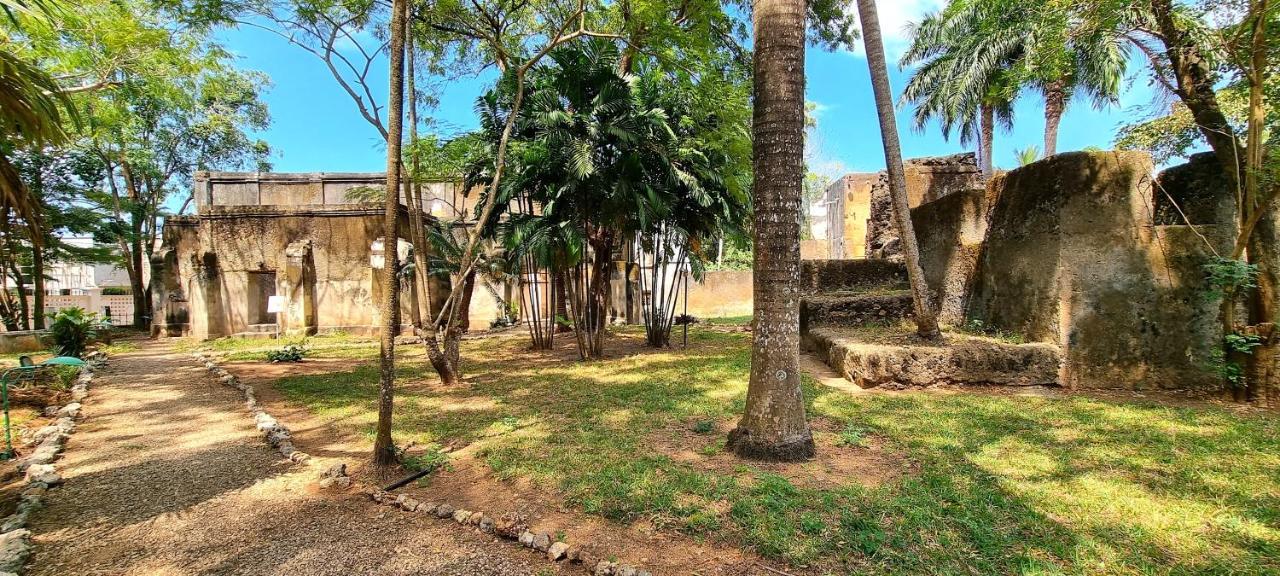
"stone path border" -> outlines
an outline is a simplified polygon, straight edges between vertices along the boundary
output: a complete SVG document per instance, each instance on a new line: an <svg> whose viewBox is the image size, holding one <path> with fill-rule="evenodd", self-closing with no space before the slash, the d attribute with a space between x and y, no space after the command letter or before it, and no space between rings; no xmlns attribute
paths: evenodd
<svg viewBox="0 0 1280 576"><path fill-rule="evenodd" d="M295 449L289 429L259 406L253 386L244 383L214 362L212 357L202 352L193 352L192 356L202 362L206 369L219 379L222 384L240 390L245 396L245 406L253 415L257 429L265 435L265 440L285 458L297 463L307 463L310 459L310 455Z"/></svg>
<svg viewBox="0 0 1280 576"><path fill-rule="evenodd" d="M88 397L88 387L94 377L94 370L106 365L106 354L100 350L85 355L86 364L81 368L74 385L70 389L72 401L63 406L46 407L46 416L54 418L53 422L27 435L24 445L36 447L33 452L17 461L17 470L24 475L24 484L15 512L0 522L0 576L14 576L22 570L31 552L31 533L26 527L30 515L43 506L44 497L50 489L63 482L54 462L64 450L67 441L76 428L76 420L81 416L82 402Z"/></svg>
<svg viewBox="0 0 1280 576"><path fill-rule="evenodd" d="M545 556L550 562L566 562L583 566L594 576L651 576L650 572L630 564L611 561L597 555L589 548L570 545L545 532L531 532L523 517L512 515L495 518L482 512L459 509L447 503L420 502L408 495L393 495L377 487L353 483L347 472L345 463L337 463L320 473L320 488L347 490L354 485L358 491L379 504L437 519L454 521L459 525L514 541ZM258 404L254 388L240 381L237 377L218 365L213 356L197 350L190 355L199 361L225 385L242 391L246 399L246 407L253 415L258 430L264 433L266 441L284 456L295 462L306 463L310 461L310 456L294 447L289 429L272 416Z"/></svg>

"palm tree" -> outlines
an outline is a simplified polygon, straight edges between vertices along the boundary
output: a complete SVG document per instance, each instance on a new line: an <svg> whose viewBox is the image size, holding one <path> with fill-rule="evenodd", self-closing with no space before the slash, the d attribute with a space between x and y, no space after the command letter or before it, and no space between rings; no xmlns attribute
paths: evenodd
<svg viewBox="0 0 1280 576"><path fill-rule="evenodd" d="M40 212L39 200L30 194L8 156L13 146L38 147L63 143L67 138L63 127L65 110L74 121L74 109L69 99L54 79L34 65L0 46L0 152L0 210L16 212L32 229L31 240L38 243L39 238ZM50 0L0 0L0 9L14 26L19 26L18 15L24 15L38 22L47 21L55 16L60 5Z"/></svg>
<svg viewBox="0 0 1280 576"><path fill-rule="evenodd" d="M403 115L406 12L405 0L393 0L390 23L388 128L387 143L387 172L383 234L384 257L382 273L381 332L379 406L373 457L373 465L384 472L398 461L391 435L395 377L394 348L399 316L398 242L398 228L397 224L401 179L401 146Z"/></svg>
<svg viewBox="0 0 1280 576"><path fill-rule="evenodd" d="M877 109L884 151L894 218L901 241L912 293L917 332L923 338L934 340L940 337L937 315L921 266L918 246L911 217L895 117L877 10L874 0L858 0L859 17L862 24L862 33Z"/></svg>
<svg viewBox="0 0 1280 576"><path fill-rule="evenodd" d="M1093 27L1087 20L1059 7L1047 8L1044 3L1028 0L956 0L940 12L930 14L912 28L912 43L900 61L901 66L919 65L905 89L902 100L916 105L915 127L920 130L930 119L940 120L945 136L958 127L963 144L969 142L976 130L985 174L990 175L994 126L997 120L1007 129L1012 123L1012 104L1023 87L1032 86L1043 94L1045 101L1045 156L1056 153L1058 129L1064 111L1075 93L1085 93L1100 107L1116 101L1128 58L1123 44L1104 30Z"/></svg>
<svg viewBox="0 0 1280 576"><path fill-rule="evenodd" d="M753 5L754 46L753 61L754 100L752 129L754 136L754 222L753 287L754 311L751 371L744 415L735 429L730 432L726 448L742 457L795 462L815 455L815 445L806 417L799 368L799 341L800 211L804 172L803 168L806 3L802 0L754 0Z"/></svg>

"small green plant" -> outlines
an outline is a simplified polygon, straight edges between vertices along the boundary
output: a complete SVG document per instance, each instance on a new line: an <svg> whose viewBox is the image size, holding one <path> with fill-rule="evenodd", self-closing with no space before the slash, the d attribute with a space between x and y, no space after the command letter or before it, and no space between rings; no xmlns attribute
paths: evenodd
<svg viewBox="0 0 1280 576"><path fill-rule="evenodd" d="M1229 357L1234 354L1252 354L1253 349L1263 344L1260 336L1235 333L1230 333L1223 338L1223 348L1212 350L1207 369L1216 373L1232 387L1239 388L1245 384L1244 367Z"/></svg>
<svg viewBox="0 0 1280 576"><path fill-rule="evenodd" d="M449 466L449 456L436 445L428 445L423 452L416 454L408 454L408 447L396 449L400 462L405 469L416 472L427 470L435 471Z"/></svg>
<svg viewBox="0 0 1280 576"><path fill-rule="evenodd" d="M266 354L267 359L272 363L287 362L301 362L306 353L305 345L300 343L287 344L282 349L268 351Z"/></svg>
<svg viewBox="0 0 1280 576"><path fill-rule="evenodd" d="M692 429L695 433L702 434L708 434L714 432L715 428L714 423L709 420L701 420L694 423Z"/></svg>
<svg viewBox="0 0 1280 576"><path fill-rule="evenodd" d="M975 335L991 337L1011 344L1021 344L1026 342L1026 339L1021 335L1015 332L1007 331L994 326L987 325L979 319L971 318L957 328L961 332Z"/></svg>
<svg viewBox="0 0 1280 576"><path fill-rule="evenodd" d="M52 320L49 326L49 333L53 343L54 350L58 355L81 357L87 346L98 334L99 322L96 314L87 312L83 308L73 307L60 310L56 313L48 315Z"/></svg>
<svg viewBox="0 0 1280 576"><path fill-rule="evenodd" d="M862 447L866 445L866 429L849 422L837 436L836 445L844 447Z"/></svg>

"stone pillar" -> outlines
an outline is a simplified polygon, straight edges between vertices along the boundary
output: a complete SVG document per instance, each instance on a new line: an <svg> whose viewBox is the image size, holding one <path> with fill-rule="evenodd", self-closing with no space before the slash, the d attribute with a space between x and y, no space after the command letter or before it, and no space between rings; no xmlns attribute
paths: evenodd
<svg viewBox="0 0 1280 576"><path fill-rule="evenodd" d="M152 271L152 305L154 317L152 322L151 333L153 337L164 336L181 336L189 332L189 318L188 303L180 282L177 252L171 248L166 247L154 255L150 263ZM91 308L96 311L101 311L101 290L94 290L91 295Z"/></svg>
<svg viewBox="0 0 1280 576"><path fill-rule="evenodd" d="M317 330L314 289L315 283L314 262L312 256L312 247L310 239L291 243L285 248L284 273L277 277L279 294L285 298L285 310L279 318L285 336L313 336Z"/></svg>
<svg viewBox="0 0 1280 576"><path fill-rule="evenodd" d="M222 302L222 279L216 254L207 251L193 266L195 273L192 281L191 298L191 311L189 316L191 320L191 335L198 339L210 339L228 335Z"/></svg>

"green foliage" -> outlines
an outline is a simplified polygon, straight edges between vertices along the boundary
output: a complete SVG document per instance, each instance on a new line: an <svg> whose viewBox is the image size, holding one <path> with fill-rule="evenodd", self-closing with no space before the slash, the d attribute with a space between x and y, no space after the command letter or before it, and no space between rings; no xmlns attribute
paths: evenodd
<svg viewBox="0 0 1280 576"><path fill-rule="evenodd" d="M409 453L407 448L397 448L398 458L404 468L409 471L416 472L427 470L433 471L448 468L450 459L448 454L442 451L440 446L433 444L418 453Z"/></svg>
<svg viewBox="0 0 1280 576"><path fill-rule="evenodd" d="M467 391L405 385L398 391L395 429L400 440L465 446L502 479L556 488L557 502L577 511L626 523L643 519L661 527L749 549L770 558L840 574L1080 574L1267 573L1274 562L1275 516L1277 421L1272 415L1209 405L1171 406L1153 400L1072 394L1041 397L1001 394L914 392L851 395L806 382L805 399L816 430L860 429L877 440L865 456L891 473L864 484L855 473L818 482L805 471L823 461L800 465L788 480L773 466L745 461L730 469L717 465L721 437L689 434L697 420L728 421L742 414L750 368L750 335L693 329L688 352L639 354L608 358L589 364L536 362L519 339L464 340L464 362L481 375ZM370 434L376 421L378 378L375 343L369 343L365 364L331 373L289 377L274 383L288 401L331 419L351 435ZM417 382L432 370L419 359L397 364L399 382ZM689 439L672 448L670 438Z"/></svg>
<svg viewBox="0 0 1280 576"><path fill-rule="evenodd" d="M963 143L975 138L980 108L989 106L1006 129L1012 126L1014 101L1025 87L1041 91L1062 90L1069 101L1075 92L1089 96L1097 107L1117 101L1121 89L1128 59L1124 44L1099 25L1088 5L1034 0L958 0L948 3L941 11L928 14L911 28L912 43L901 59L901 65L916 68L903 93L902 100L915 104L914 125L921 130L932 120L940 121L945 138L957 130Z"/></svg>
<svg viewBox="0 0 1280 576"><path fill-rule="evenodd" d="M708 434L715 431L715 425L713 421L707 420L700 420L695 422L692 429L695 433L702 434Z"/></svg>
<svg viewBox="0 0 1280 576"><path fill-rule="evenodd" d="M838 434L836 443L838 446L851 447L862 447L866 446L866 438L867 430L853 422L849 422Z"/></svg>
<svg viewBox="0 0 1280 576"><path fill-rule="evenodd" d="M994 338L1010 344L1021 344L1026 342L1026 338L1018 333L1004 330L998 327L985 324L982 320L976 318L972 318L956 328L958 332Z"/></svg>
<svg viewBox="0 0 1280 576"><path fill-rule="evenodd" d="M301 362L307 353L307 350L304 343L293 343L287 345L280 349L268 351L266 355L267 360L274 363L285 362Z"/></svg>
<svg viewBox="0 0 1280 576"><path fill-rule="evenodd" d="M1186 106L1180 102L1175 102L1167 114L1126 124L1117 131L1115 145L1119 149L1143 150L1151 153L1156 164L1162 164L1188 156L1204 144L1203 135ZM1237 134L1242 138L1247 117L1247 94L1236 85L1217 91L1218 102L1230 122L1237 127Z"/></svg>
<svg viewBox="0 0 1280 576"><path fill-rule="evenodd" d="M73 385L80 372L80 368L73 366L50 366L40 370L48 377L49 386L54 389L59 390L67 390Z"/></svg>
<svg viewBox="0 0 1280 576"><path fill-rule="evenodd" d="M1258 274L1258 267L1243 260L1216 257L1204 265L1208 286L1204 296L1211 301L1215 301L1255 287Z"/></svg>
<svg viewBox="0 0 1280 576"><path fill-rule="evenodd" d="M99 324L96 313L87 313L83 308L74 307L63 309L54 314L48 314L52 321L48 328L56 353L63 356L71 356L78 357L82 356L89 342L97 336Z"/></svg>
<svg viewBox="0 0 1280 576"><path fill-rule="evenodd" d="M1034 146L1028 146L1026 148L1015 150L1015 156L1020 166L1025 166L1034 162L1040 159L1040 151L1038 147Z"/></svg>
<svg viewBox="0 0 1280 576"><path fill-rule="evenodd" d="M732 270L751 270L753 266L753 253L749 242L740 242L725 240L723 255L720 259L711 259L705 264L707 271Z"/></svg>

